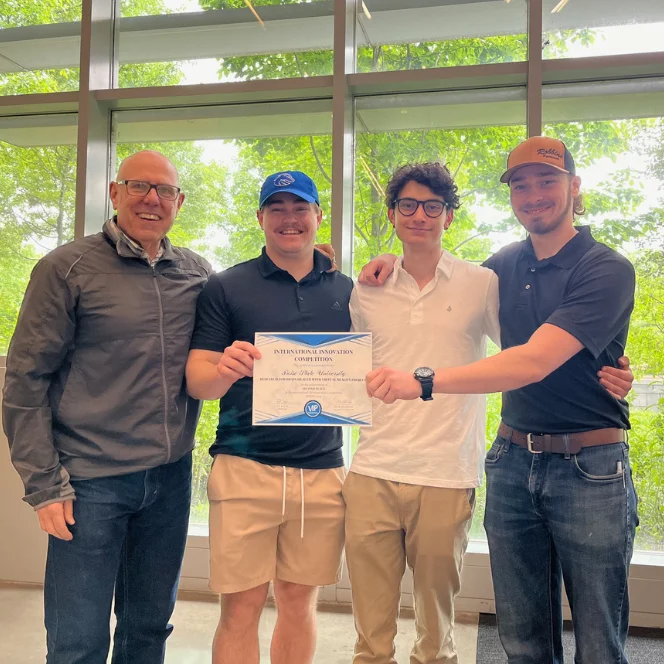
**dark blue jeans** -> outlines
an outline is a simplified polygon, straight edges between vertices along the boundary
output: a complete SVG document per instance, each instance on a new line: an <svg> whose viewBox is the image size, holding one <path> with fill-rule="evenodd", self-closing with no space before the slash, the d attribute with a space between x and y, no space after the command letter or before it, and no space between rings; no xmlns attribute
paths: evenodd
<svg viewBox="0 0 664 664"><path fill-rule="evenodd" d="M628 575L637 519L637 500L631 477L627 444L621 443L585 448L577 455L536 454L498 437L487 454L485 466L487 478L487 497L484 523L489 543L499 634L510 664L563 664L561 592L563 579L570 605L576 642L576 664L626 664L625 645L629 618Z"/></svg>
<svg viewBox="0 0 664 664"><path fill-rule="evenodd" d="M176 462L148 470L119 476L71 482L75 490L73 540L68 542L49 536L45 583L45 624L47 632L47 664L106 664L109 649L111 604L115 595L116 624L112 664L158 664L164 662L165 642L173 628L169 622L175 603L178 579L186 542L191 492L191 453Z"/></svg>

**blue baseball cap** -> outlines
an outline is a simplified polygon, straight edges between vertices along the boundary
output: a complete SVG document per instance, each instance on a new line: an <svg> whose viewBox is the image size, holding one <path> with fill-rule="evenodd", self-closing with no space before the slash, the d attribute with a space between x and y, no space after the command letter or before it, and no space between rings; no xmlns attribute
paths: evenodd
<svg viewBox="0 0 664 664"><path fill-rule="evenodd" d="M320 204L318 191L316 186L312 179L304 173L300 171L284 171L275 173L266 178L260 190L259 208L262 208L266 200L276 193L285 192L291 193L300 197L308 202Z"/></svg>

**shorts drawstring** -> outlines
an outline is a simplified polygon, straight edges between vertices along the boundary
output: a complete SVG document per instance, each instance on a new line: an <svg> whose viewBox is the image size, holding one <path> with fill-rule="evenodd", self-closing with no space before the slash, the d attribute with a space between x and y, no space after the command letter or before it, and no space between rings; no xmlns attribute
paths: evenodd
<svg viewBox="0 0 664 664"><path fill-rule="evenodd" d="M283 479L282 502L282 524L285 517L286 501L286 485L287 481L286 468L284 465L283 470Z"/></svg>
<svg viewBox="0 0 664 664"><path fill-rule="evenodd" d="M303 469L300 469L300 486L301 508L301 530L300 528L301 540L304 536L304 502L305 498L304 493L304 476ZM282 467L283 473L282 504L282 524L285 518L286 504L287 470L285 466Z"/></svg>

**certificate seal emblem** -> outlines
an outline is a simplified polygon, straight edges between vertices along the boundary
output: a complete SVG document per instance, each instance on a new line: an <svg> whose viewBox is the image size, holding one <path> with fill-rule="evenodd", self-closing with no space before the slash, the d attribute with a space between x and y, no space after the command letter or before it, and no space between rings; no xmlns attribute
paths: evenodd
<svg viewBox="0 0 664 664"><path fill-rule="evenodd" d="M306 416L313 419L321 415L322 413L322 409L321 405L318 401L314 400L310 400L305 404L304 408L304 412Z"/></svg>

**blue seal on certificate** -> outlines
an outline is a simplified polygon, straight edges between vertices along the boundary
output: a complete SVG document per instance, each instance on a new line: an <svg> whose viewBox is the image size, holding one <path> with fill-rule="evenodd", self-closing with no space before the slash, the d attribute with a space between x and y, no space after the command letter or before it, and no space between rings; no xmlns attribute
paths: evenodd
<svg viewBox="0 0 664 664"><path fill-rule="evenodd" d="M304 409L304 413L310 418L316 418L322 414L322 408L320 402L314 400L310 400L305 404Z"/></svg>

